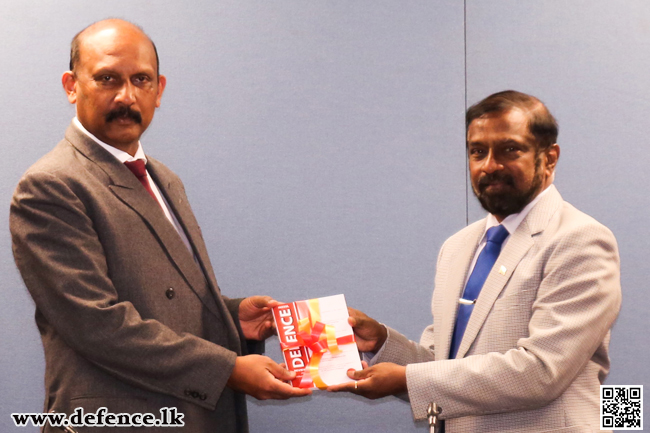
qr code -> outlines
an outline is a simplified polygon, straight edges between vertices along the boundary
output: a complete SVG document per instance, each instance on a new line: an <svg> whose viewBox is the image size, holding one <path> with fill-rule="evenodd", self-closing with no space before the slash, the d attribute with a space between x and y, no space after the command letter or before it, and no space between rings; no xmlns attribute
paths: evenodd
<svg viewBox="0 0 650 433"><path fill-rule="evenodd" d="M600 429L635 430L643 430L642 416L643 390L643 385L634 385L630 386L616 385L601 385L600 390Z"/></svg>

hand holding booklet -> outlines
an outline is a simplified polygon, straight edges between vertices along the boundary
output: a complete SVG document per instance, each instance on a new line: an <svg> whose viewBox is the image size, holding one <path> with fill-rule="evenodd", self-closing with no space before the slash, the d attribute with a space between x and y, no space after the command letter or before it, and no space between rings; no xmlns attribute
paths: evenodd
<svg viewBox="0 0 650 433"><path fill-rule="evenodd" d="M295 387L324 389L328 386L353 381L346 375L349 369L361 370L362 366L353 331L347 320L348 312L344 294L282 304L273 307L273 314L279 339L287 369L296 372L296 378L290 382Z"/></svg>

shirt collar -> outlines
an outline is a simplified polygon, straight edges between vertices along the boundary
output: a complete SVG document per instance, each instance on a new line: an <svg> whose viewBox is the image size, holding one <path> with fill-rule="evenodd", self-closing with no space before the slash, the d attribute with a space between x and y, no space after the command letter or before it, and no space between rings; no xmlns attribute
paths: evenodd
<svg viewBox="0 0 650 433"><path fill-rule="evenodd" d="M514 233L521 223L532 209L548 191L548 187L540 193L518 213L509 215L500 223L493 214L487 214L485 231L483 237L489 228L502 224L507 230L509 234Z"/></svg>
<svg viewBox="0 0 650 433"><path fill-rule="evenodd" d="M138 148L134 157L123 151L103 142L96 137L88 131L85 128L81 123L75 115L73 122L78 129L106 150L115 157L122 163L128 161L143 160L146 166L147 159L143 151L142 146L140 142L138 142Z"/></svg>

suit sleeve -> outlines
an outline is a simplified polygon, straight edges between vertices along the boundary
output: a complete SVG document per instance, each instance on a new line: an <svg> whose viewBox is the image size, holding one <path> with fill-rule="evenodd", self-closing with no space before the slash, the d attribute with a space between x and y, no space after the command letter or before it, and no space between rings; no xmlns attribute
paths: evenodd
<svg viewBox="0 0 650 433"><path fill-rule="evenodd" d="M125 382L148 390L170 395L199 405L208 409L214 409L234 366L237 353L188 333L177 333L156 320L144 320L130 302L120 301L111 280L103 248L87 210L82 201L66 183L51 174L39 172L26 175L18 185L11 205L10 222L15 260L39 313L71 349L101 369ZM190 397L192 390L203 397L199 399Z"/></svg>
<svg viewBox="0 0 650 433"><path fill-rule="evenodd" d="M442 419L539 408L559 397L583 370L607 336L619 310L621 302L619 260L616 241L608 229L596 222L559 238L549 249L541 270L542 274L528 327L528 336L519 339L516 347L503 353L495 352L470 356L461 359L414 363L407 365L407 384L413 414L416 419L425 419L428 402L436 401L443 410ZM401 359L406 363L419 361L415 354L422 351L410 349L411 360ZM409 347L403 340L402 347Z"/></svg>

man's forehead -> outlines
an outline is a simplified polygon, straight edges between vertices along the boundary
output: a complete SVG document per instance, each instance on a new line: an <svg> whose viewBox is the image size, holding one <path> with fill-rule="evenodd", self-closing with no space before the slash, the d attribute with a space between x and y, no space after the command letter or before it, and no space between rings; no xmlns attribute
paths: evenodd
<svg viewBox="0 0 650 433"><path fill-rule="evenodd" d="M118 33L118 29L114 27L101 27L103 28L85 30L87 31L81 34L82 38L81 41L86 44L93 44L98 42L109 41L113 40L117 37Z"/></svg>
<svg viewBox="0 0 650 433"><path fill-rule="evenodd" d="M487 113L473 120L469 126L468 131L468 136L476 134L517 133L523 135L530 136L528 125L528 116L522 111L518 109L512 109L504 112L495 112Z"/></svg>
<svg viewBox="0 0 650 433"><path fill-rule="evenodd" d="M106 32L105 34L130 33L142 35L146 38L146 36L142 30L137 26L127 21L119 19L106 19L92 24L83 30L80 34L81 37L88 37Z"/></svg>
<svg viewBox="0 0 650 433"><path fill-rule="evenodd" d="M140 29L130 23L118 21L116 22L109 21L97 23L84 30L80 35L79 44L81 57L86 52L96 52L104 54L111 54L120 50L127 49L150 50L150 54L155 57L155 50L151 41Z"/></svg>

